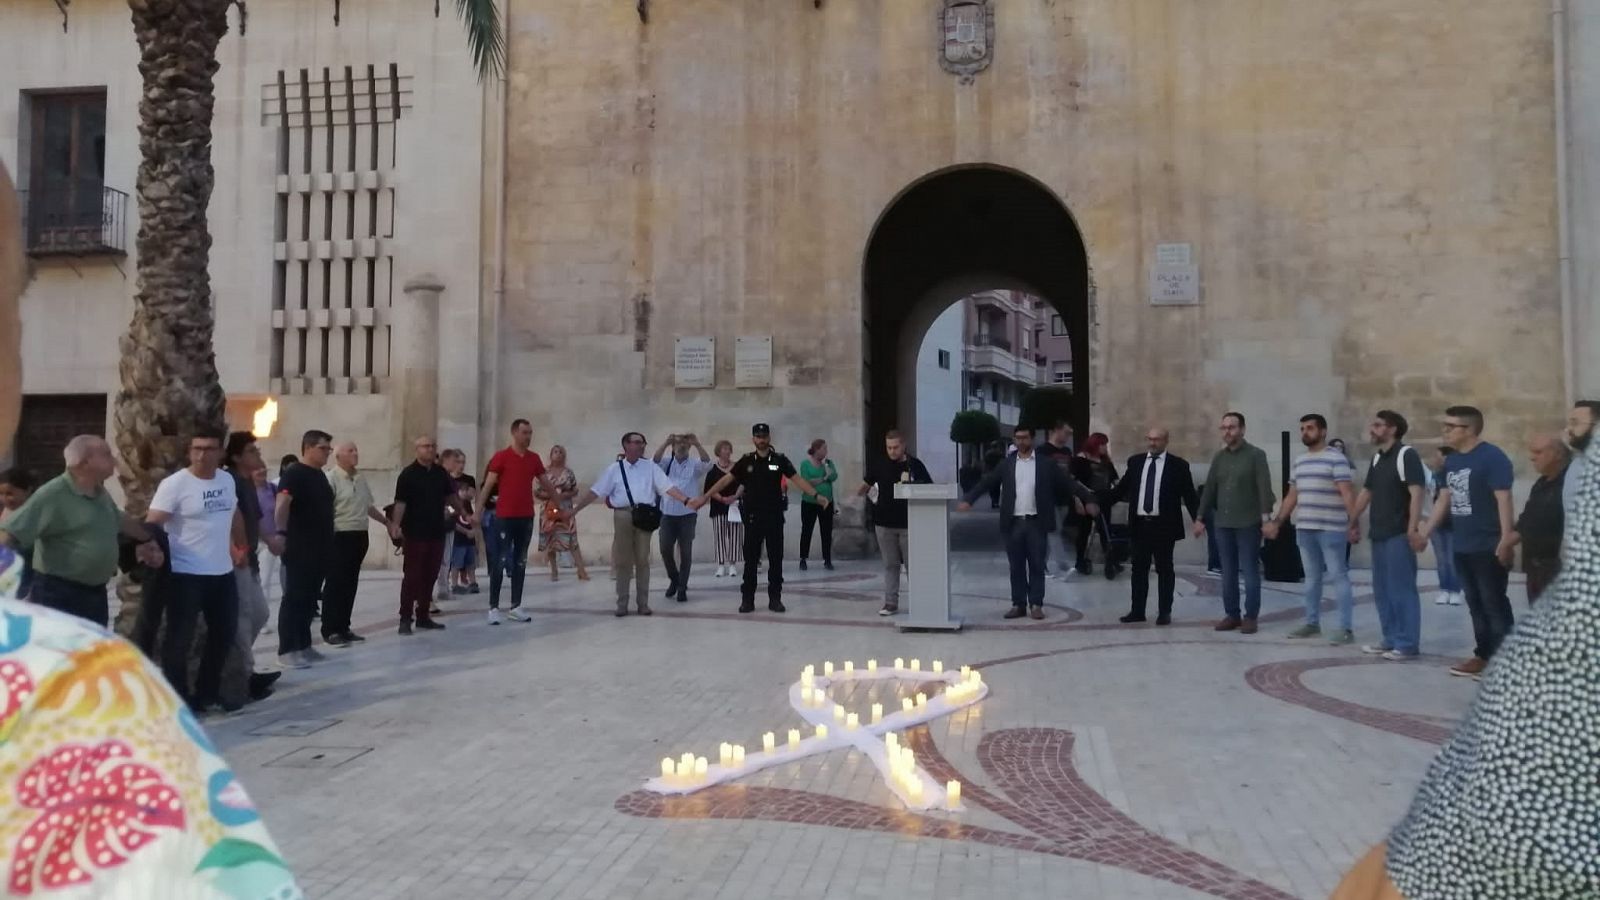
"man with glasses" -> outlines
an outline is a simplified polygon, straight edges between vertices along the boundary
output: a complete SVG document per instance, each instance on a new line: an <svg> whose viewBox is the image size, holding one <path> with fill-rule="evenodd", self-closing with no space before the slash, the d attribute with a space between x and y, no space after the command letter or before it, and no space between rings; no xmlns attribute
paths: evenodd
<svg viewBox="0 0 1600 900"><path fill-rule="evenodd" d="M221 672L237 629L239 611L235 571L235 547L242 561L249 545L233 476L219 471L223 453L223 432L204 429L193 435L188 446L189 466L170 475L159 484L150 503L146 521L167 531L172 571L165 602L167 628L161 654L162 670L168 681L196 712L203 712L220 701ZM204 615L206 626L204 648L192 690L187 666L197 617ZM243 705L241 699L229 698L224 708L231 712Z"/></svg>
<svg viewBox="0 0 1600 900"><path fill-rule="evenodd" d="M300 459L287 467L280 476L274 516L279 535L284 538L283 567L283 595L279 611L279 662L284 668L305 668L326 658L311 647L311 621L324 587L335 544L334 493L324 472L331 450L331 434L312 429L304 434Z"/></svg>
<svg viewBox="0 0 1600 900"><path fill-rule="evenodd" d="M1130 522L1132 602L1130 612L1118 620L1124 624L1145 623L1151 564L1156 568L1158 584L1157 626L1170 625L1175 589L1174 550L1177 541L1184 539L1183 512L1187 510L1192 520L1198 521L1198 498L1188 461L1168 451L1169 433L1166 428L1152 428L1147 431L1147 452L1129 457L1123 478L1117 486L1116 500L1129 503Z"/></svg>
<svg viewBox="0 0 1600 900"><path fill-rule="evenodd" d="M1481 411L1471 406L1448 407L1442 425L1444 444L1455 450L1446 459L1445 482L1428 522L1410 539L1413 549L1419 552L1426 546L1429 536L1449 515L1454 535L1455 560L1473 625L1475 640L1474 657L1450 668L1451 675L1478 678L1515 623L1507 594L1509 566L1515 545L1514 521L1511 494L1514 478L1512 463L1503 451L1480 438L1485 423Z"/></svg>
<svg viewBox="0 0 1600 900"><path fill-rule="evenodd" d="M630 584L636 584L634 595L638 615L651 616L652 611L649 605L650 541L654 528L640 527L647 514L636 517L633 509L658 509L661 495L669 496L695 510L704 504L703 500L691 498L678 489L655 462L643 456L647 441L640 432L628 432L621 438L622 454L615 465L607 466L590 488L584 491L573 510L573 516L593 502L604 499L613 510L614 530L612 556L616 582L616 617L628 615L628 596Z"/></svg>
<svg viewBox="0 0 1600 900"><path fill-rule="evenodd" d="M1377 411L1369 427L1369 437L1376 450L1350 520L1349 540L1353 543L1360 541L1360 515L1370 508L1369 534L1372 545L1374 601L1379 615L1381 641L1363 646L1363 651L1394 662L1416 658L1420 650L1420 599L1416 584L1417 562L1412 542L1419 532L1426 479L1419 453L1402 441L1408 430L1406 418L1391 410Z"/></svg>

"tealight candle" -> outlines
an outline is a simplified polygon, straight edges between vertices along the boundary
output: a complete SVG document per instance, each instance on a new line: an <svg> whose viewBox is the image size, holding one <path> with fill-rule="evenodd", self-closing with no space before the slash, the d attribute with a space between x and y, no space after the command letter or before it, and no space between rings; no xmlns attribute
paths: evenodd
<svg viewBox="0 0 1600 900"><path fill-rule="evenodd" d="M823 673L825 677L831 677L834 673L834 664L830 661L826 661L824 664Z"/></svg>
<svg viewBox="0 0 1600 900"><path fill-rule="evenodd" d="M670 780L674 777L676 768L674 760L670 758L663 758L661 765L661 774L663 779Z"/></svg>
<svg viewBox="0 0 1600 900"><path fill-rule="evenodd" d="M874 703L871 707L871 720L874 725L881 722L883 714L883 705L880 703Z"/></svg>
<svg viewBox="0 0 1600 900"><path fill-rule="evenodd" d="M732 749L732 762L733 766L738 767L744 765L746 756L746 751L744 745L734 745Z"/></svg>
<svg viewBox="0 0 1600 900"><path fill-rule="evenodd" d="M870 673L876 673L878 667L876 658L867 660L867 671Z"/></svg>
<svg viewBox="0 0 1600 900"><path fill-rule="evenodd" d="M946 799L948 808L955 809L959 807L961 802L961 783L956 780L949 780L946 785L947 791L947 795Z"/></svg>
<svg viewBox="0 0 1600 900"><path fill-rule="evenodd" d="M787 735L787 742L788 746L791 751L798 749L801 738L801 734L799 729L789 729Z"/></svg>
<svg viewBox="0 0 1600 900"><path fill-rule="evenodd" d="M845 675L853 675L854 671L854 665L853 661L845 661L843 664L843 671Z"/></svg>
<svg viewBox="0 0 1600 900"><path fill-rule="evenodd" d="M907 791L912 801L916 802L920 802L922 798L923 788L923 783L921 778L913 777L908 780L907 787Z"/></svg>
<svg viewBox="0 0 1600 900"><path fill-rule="evenodd" d="M915 699L916 706L921 707L927 705L927 695L920 692L916 694Z"/></svg>
<svg viewBox="0 0 1600 900"><path fill-rule="evenodd" d="M892 763L897 754L899 746L898 737L897 733L892 732L885 734L885 745Z"/></svg>
<svg viewBox="0 0 1600 900"><path fill-rule="evenodd" d="M859 727L859 721L858 714L854 713L849 713L846 717L846 728L852 730Z"/></svg>
<svg viewBox="0 0 1600 900"><path fill-rule="evenodd" d="M803 670L803 675L814 675L815 672L814 665L808 663Z"/></svg>
<svg viewBox="0 0 1600 900"><path fill-rule="evenodd" d="M722 742L719 747L719 764L724 767L728 766L732 763L733 751L732 745L726 742Z"/></svg>
<svg viewBox="0 0 1600 900"><path fill-rule="evenodd" d="M914 672L920 671L921 667L920 659L912 658L910 665L910 670Z"/></svg>
<svg viewBox="0 0 1600 900"><path fill-rule="evenodd" d="M841 705L836 704L833 708L833 717L836 722L842 722L845 720L846 716L845 708Z"/></svg>
<svg viewBox="0 0 1600 900"><path fill-rule="evenodd" d="M766 753L772 753L775 749L775 733L768 732L763 735L763 751Z"/></svg>
<svg viewBox="0 0 1600 900"><path fill-rule="evenodd" d="M801 678L801 684L804 689L809 689L814 686L814 675L807 673L802 673Z"/></svg>
<svg viewBox="0 0 1600 900"><path fill-rule="evenodd" d="M896 658L894 664L895 669L899 670L904 668L904 658Z"/></svg>
<svg viewBox="0 0 1600 900"><path fill-rule="evenodd" d="M902 703L902 707L903 711L908 713L913 711L914 705L912 698L903 698Z"/></svg>
<svg viewBox="0 0 1600 900"><path fill-rule="evenodd" d="M826 724L817 724L815 727L815 736L819 739L826 739L828 736L828 728Z"/></svg>
<svg viewBox="0 0 1600 900"><path fill-rule="evenodd" d="M969 665L962 665L959 670L960 677L963 682L967 681L970 677L970 674L972 670Z"/></svg>
<svg viewBox="0 0 1600 900"><path fill-rule="evenodd" d="M686 777L692 776L695 765L695 756L691 753L685 753L680 757L679 770L679 774Z"/></svg>
<svg viewBox="0 0 1600 900"><path fill-rule="evenodd" d="M694 774L697 779L703 779L707 776L709 768L707 757L699 757L695 760L694 767Z"/></svg>
<svg viewBox="0 0 1600 900"><path fill-rule="evenodd" d="M943 663L939 660L934 660L931 664L931 671L935 674L943 674Z"/></svg>

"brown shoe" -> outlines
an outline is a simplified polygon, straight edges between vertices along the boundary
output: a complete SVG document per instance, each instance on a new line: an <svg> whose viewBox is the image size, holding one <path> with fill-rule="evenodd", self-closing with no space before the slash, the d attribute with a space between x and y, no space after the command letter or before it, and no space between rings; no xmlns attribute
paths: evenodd
<svg viewBox="0 0 1600 900"><path fill-rule="evenodd" d="M639 604L637 608L638 614L642 616L649 616L653 615L653 611L648 604Z"/></svg>
<svg viewBox="0 0 1600 900"><path fill-rule="evenodd" d="M1035 620L1043 620L1045 616L1042 606L1031 606L1029 612L1029 616Z"/></svg>
<svg viewBox="0 0 1600 900"><path fill-rule="evenodd" d="M1476 677L1482 673L1487 665L1487 661L1475 656L1463 662L1451 667L1449 673L1454 676L1465 677Z"/></svg>
<svg viewBox="0 0 1600 900"><path fill-rule="evenodd" d="M1003 618L1010 619L1021 618L1027 614L1024 608L1014 606L1004 614Z"/></svg>
<svg viewBox="0 0 1600 900"><path fill-rule="evenodd" d="M1214 630L1220 632L1233 631L1240 627L1240 620L1232 617L1225 617L1214 626Z"/></svg>
<svg viewBox="0 0 1600 900"><path fill-rule="evenodd" d="M1238 629L1241 634L1254 634L1258 632L1257 620L1253 618L1244 618Z"/></svg>

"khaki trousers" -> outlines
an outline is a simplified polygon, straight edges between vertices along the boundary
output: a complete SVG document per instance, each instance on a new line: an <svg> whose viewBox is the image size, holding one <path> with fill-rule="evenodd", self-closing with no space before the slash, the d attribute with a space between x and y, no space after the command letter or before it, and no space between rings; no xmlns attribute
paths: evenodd
<svg viewBox="0 0 1600 900"><path fill-rule="evenodd" d="M636 582L635 601L639 611L648 609L652 533L639 530L632 523L631 510L627 508L614 509L614 537L612 547L613 574L616 581L617 605L619 611L627 610L629 582Z"/></svg>

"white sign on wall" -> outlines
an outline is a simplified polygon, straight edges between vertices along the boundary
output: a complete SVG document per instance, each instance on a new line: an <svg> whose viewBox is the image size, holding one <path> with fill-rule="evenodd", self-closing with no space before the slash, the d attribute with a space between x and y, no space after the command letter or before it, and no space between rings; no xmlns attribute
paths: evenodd
<svg viewBox="0 0 1600 900"><path fill-rule="evenodd" d="M1192 251L1192 244L1186 243L1162 243L1156 245L1155 260L1157 265L1189 266L1193 264Z"/></svg>
<svg viewBox="0 0 1600 900"><path fill-rule="evenodd" d="M1149 300L1152 305L1163 306L1174 306L1197 305L1200 300L1200 280L1198 267L1193 265L1168 265L1156 264L1149 269Z"/></svg>
<svg viewBox="0 0 1600 900"><path fill-rule="evenodd" d="M676 337L674 361L675 388L713 388L715 384L715 338L708 336Z"/></svg>
<svg viewBox="0 0 1600 900"><path fill-rule="evenodd" d="M763 388L772 386L772 339L770 335L761 336L736 336L735 357L735 386L739 388Z"/></svg>

